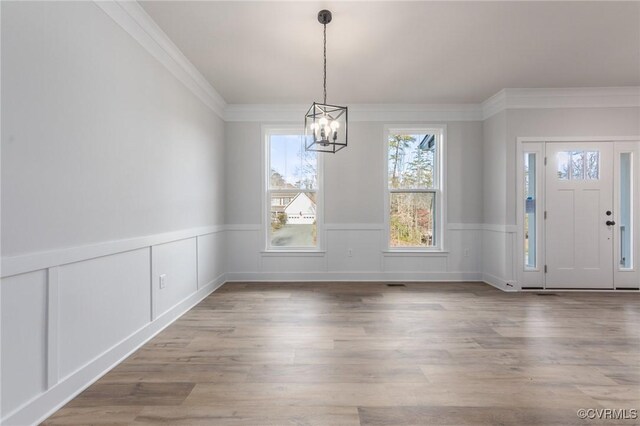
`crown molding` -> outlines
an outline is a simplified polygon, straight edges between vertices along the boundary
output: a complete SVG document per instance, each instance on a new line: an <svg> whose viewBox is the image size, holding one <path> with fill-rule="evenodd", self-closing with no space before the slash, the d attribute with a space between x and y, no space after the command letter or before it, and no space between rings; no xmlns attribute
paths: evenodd
<svg viewBox="0 0 640 426"><path fill-rule="evenodd" d="M503 89L480 104L349 104L349 120L353 122L392 122L483 121L500 112L511 109L583 108L603 108L640 107L640 86L626 87L582 88L530 89ZM274 104L227 104L224 117L225 121L268 122L300 122L309 105L293 104L278 105Z"/></svg>
<svg viewBox="0 0 640 426"><path fill-rule="evenodd" d="M366 122L482 121L502 111L515 109L640 107L640 86L627 87L562 88L546 89L503 89L480 104L349 104L349 121ZM94 0L95 4L99 7L177 78L206 105L225 121L274 122L299 122L310 105L292 104L227 104L225 100L186 57L136 1L118 0Z"/></svg>
<svg viewBox="0 0 640 426"><path fill-rule="evenodd" d="M481 103L482 116L482 120L485 120L490 117L506 109L506 89L503 89L498 92L490 97L488 99Z"/></svg>
<svg viewBox="0 0 640 426"><path fill-rule="evenodd" d="M640 87L635 86L627 87L598 87L588 88L518 89L503 89L486 100L481 104L483 120L502 111L510 109L536 109L559 108L611 108L640 107Z"/></svg>
<svg viewBox="0 0 640 426"><path fill-rule="evenodd" d="M136 1L102 0L93 0L95 4L101 9L146 50L163 65L195 95L207 106L221 118L224 118L224 112L227 105L222 97L170 39Z"/></svg>
<svg viewBox="0 0 640 426"><path fill-rule="evenodd" d="M440 105L428 104L349 104L349 122L387 122L392 121L396 122L431 121L482 121L482 110L479 104L444 104ZM310 105L298 104L229 104L226 109L224 119L230 122L238 121L261 122L298 122L303 118Z"/></svg>

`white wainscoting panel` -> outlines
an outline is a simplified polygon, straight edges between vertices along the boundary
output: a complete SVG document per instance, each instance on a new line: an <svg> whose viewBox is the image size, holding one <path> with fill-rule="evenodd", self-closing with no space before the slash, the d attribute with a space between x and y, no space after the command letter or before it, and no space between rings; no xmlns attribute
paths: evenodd
<svg viewBox="0 0 640 426"><path fill-rule="evenodd" d="M504 264L505 254L505 234L501 232L489 230L483 230L482 249L483 254L482 259L482 267L483 277L488 278L493 281L504 281L506 265Z"/></svg>
<svg viewBox="0 0 640 426"><path fill-rule="evenodd" d="M267 273L284 271L291 272L313 272L326 271L326 261L324 253L310 253L306 256L300 256L284 253L269 253L269 255L263 256L261 260L261 271Z"/></svg>
<svg viewBox="0 0 640 426"><path fill-rule="evenodd" d="M430 256L414 255L409 253L401 255L395 253L391 256L384 256L383 263L384 271L391 272L405 273L406 272L447 272L447 256Z"/></svg>
<svg viewBox="0 0 640 426"><path fill-rule="evenodd" d="M382 240L382 232L376 229L368 230L356 230L331 229L327 231L327 241L328 269L331 271L356 271L380 272L382 267L382 258L381 254Z"/></svg>
<svg viewBox="0 0 640 426"><path fill-rule="evenodd" d="M9 271L17 272L1 279L2 304L1 356L2 362L2 407L0 423L10 425L26 425L39 423L120 362L140 346L225 282L225 237L224 226L202 227L126 240L106 242L84 247L71 247L44 253L31 253L2 260L15 267ZM152 293L152 285L161 273L167 274L166 289ZM157 298L157 312L165 314L152 321L152 295Z"/></svg>
<svg viewBox="0 0 640 426"><path fill-rule="evenodd" d="M59 308L58 343L59 377L63 378L74 372L145 325L150 321L150 299L149 284L150 280L149 257L148 248L103 257L87 261L65 265L59 268L58 276L59 288Z"/></svg>
<svg viewBox="0 0 640 426"><path fill-rule="evenodd" d="M447 245L451 248L448 259L448 271L477 272L481 271L482 265L482 230L480 224L476 228L462 229L449 229L447 232Z"/></svg>
<svg viewBox="0 0 640 426"><path fill-rule="evenodd" d="M226 236L224 232L217 232L197 237L198 280L198 288L201 288L214 281L224 274L226 266L226 249L225 244Z"/></svg>
<svg viewBox="0 0 640 426"><path fill-rule="evenodd" d="M505 291L512 291L518 289L515 272L515 249L516 231L515 226L507 225L485 225L482 237L482 273L483 281Z"/></svg>
<svg viewBox="0 0 640 426"><path fill-rule="evenodd" d="M227 251L227 271L244 272L255 272L259 270L260 260L259 254L262 242L262 238L261 231L254 225L249 225L242 228L236 226L226 231Z"/></svg>
<svg viewBox="0 0 640 426"><path fill-rule="evenodd" d="M2 278L2 365L3 421L9 424L32 424L41 421L200 300L228 280L365 281L397 280L450 281L484 280L504 290L511 290L504 283L514 275L511 257L515 232L510 227L475 224L448 224L446 253L418 254L383 251L384 230L381 224L343 224L326 227L326 252L306 253L264 253L261 226L253 224L210 227L146 237L135 244L117 241L102 245L99 252L77 248L13 258L11 264L20 265L20 274ZM159 290L159 274L166 274L166 288ZM73 261L55 264L55 259ZM49 269L36 268L45 263Z"/></svg>
<svg viewBox="0 0 640 426"><path fill-rule="evenodd" d="M46 269L2 279L1 288L2 293L1 320L1 341L2 355L1 359L2 379L2 399L1 412L6 413L12 411L44 391L46 387L46 328L47 278Z"/></svg>
<svg viewBox="0 0 640 426"><path fill-rule="evenodd" d="M391 253L384 250L384 224L344 223L327 225L325 233L326 252L314 253L264 252L261 226L256 224L230 226L227 230L228 255L227 272L229 281L292 281L344 280L348 281L391 280L460 281L481 279L482 224L450 224L447 231L447 253Z"/></svg>
<svg viewBox="0 0 640 426"><path fill-rule="evenodd" d="M160 316L181 301L197 290L197 271L196 238L191 238L153 246L152 250L152 290L154 319ZM161 275L165 275L165 287L160 290L159 283Z"/></svg>

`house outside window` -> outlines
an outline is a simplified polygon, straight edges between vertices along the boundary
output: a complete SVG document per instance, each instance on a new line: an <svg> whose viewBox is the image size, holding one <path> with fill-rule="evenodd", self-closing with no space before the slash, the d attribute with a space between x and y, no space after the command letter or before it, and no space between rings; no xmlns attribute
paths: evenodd
<svg viewBox="0 0 640 426"><path fill-rule="evenodd" d="M307 251L318 250L320 246L319 233L321 226L321 216L319 207L321 202L320 189L320 157L317 152L305 152L303 131L298 129L269 129L265 131L266 217L266 250Z"/></svg>
<svg viewBox="0 0 640 426"><path fill-rule="evenodd" d="M385 219L387 231L387 248L392 251L407 250L437 251L443 249L445 207L444 196L444 171L443 162L445 126L430 126L425 128L388 127L385 140L386 163L385 196Z"/></svg>

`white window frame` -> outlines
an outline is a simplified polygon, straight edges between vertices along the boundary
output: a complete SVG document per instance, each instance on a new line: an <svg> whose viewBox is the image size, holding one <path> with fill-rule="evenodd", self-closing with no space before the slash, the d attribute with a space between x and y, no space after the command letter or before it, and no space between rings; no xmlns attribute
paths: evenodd
<svg viewBox="0 0 640 426"><path fill-rule="evenodd" d="M291 246L281 247L275 246L271 246L270 241L269 231L271 224L271 193L287 193L296 191L282 190L273 190L269 189L270 177L270 137L273 135L304 135L304 128L299 125L288 125L274 125L262 126L261 147L262 156L261 160L262 174L262 231L264 252L324 253L324 197L323 193L324 183L323 178L324 166L323 155L319 152L317 166L318 171L317 180L317 189L314 191L297 191L298 192L316 192L316 247L303 246L301 247Z"/></svg>
<svg viewBox="0 0 640 426"><path fill-rule="evenodd" d="M517 144L516 174L517 178L517 202L516 206L517 226L516 234L517 248L515 258L517 263L515 277L520 288L544 288L545 245L544 236L544 215L546 198L545 191L546 185L545 162L546 154L544 141L529 140L518 137ZM536 154L536 168L535 172L536 186L536 222L535 226L536 232L535 236L536 240L536 264L534 268L525 265L524 259L525 233L524 228L525 206L526 206L524 188L524 162L525 154Z"/></svg>
<svg viewBox="0 0 640 426"><path fill-rule="evenodd" d="M387 253L400 253L404 252L415 253L447 253L446 231L447 227L446 156L447 126L443 124L423 124L409 125L405 124L393 125L384 125L383 152L383 163L384 222L385 226L383 251ZM388 167L389 163L388 152L389 137L392 133L413 134L436 134L436 151L437 155L436 162L437 180L438 184L436 189L396 190L390 190L388 180ZM390 242L390 196L391 192L434 192L436 197L435 224L434 234L436 241L436 245L432 247L391 247Z"/></svg>

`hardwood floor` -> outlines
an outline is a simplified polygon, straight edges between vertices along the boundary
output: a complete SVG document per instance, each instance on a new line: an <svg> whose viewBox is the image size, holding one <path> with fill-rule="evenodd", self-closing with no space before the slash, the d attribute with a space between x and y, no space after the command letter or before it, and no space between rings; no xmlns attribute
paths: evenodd
<svg viewBox="0 0 640 426"><path fill-rule="evenodd" d="M575 413L580 408L640 409L640 294L582 293L535 294L531 293L505 293L481 283L409 283L404 287L389 287L382 283L229 283L222 287L47 420L45 424L95 424L256 425L526 425L638 424L640 420L581 420Z"/></svg>

